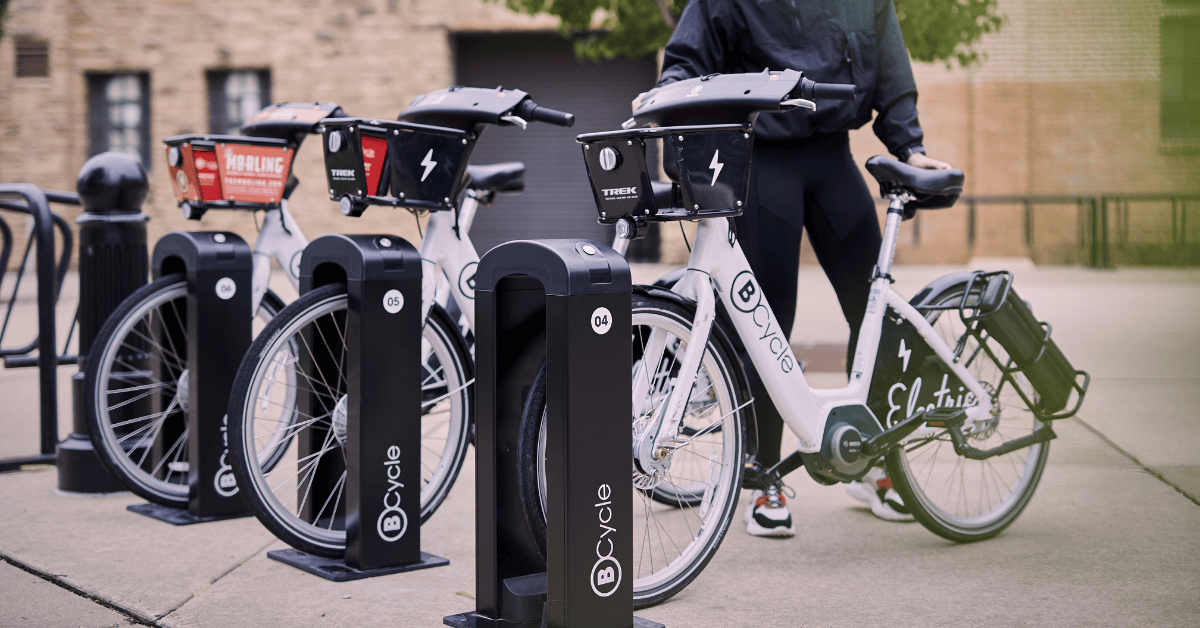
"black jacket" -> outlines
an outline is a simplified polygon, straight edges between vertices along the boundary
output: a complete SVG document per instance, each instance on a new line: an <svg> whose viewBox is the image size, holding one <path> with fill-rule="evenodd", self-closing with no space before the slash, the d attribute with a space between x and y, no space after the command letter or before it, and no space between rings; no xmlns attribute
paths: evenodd
<svg viewBox="0 0 1200 628"><path fill-rule="evenodd" d="M856 101L819 101L817 111L796 110L783 114L760 115L755 128L756 137L766 140L793 140L857 129L871 120L873 109L879 113L872 128L891 153L903 159L920 148L923 139L916 108L917 91L892 0L690 0L665 50L664 66L659 85L714 73L740 73L790 69L802 71L811 81L857 85Z"/></svg>

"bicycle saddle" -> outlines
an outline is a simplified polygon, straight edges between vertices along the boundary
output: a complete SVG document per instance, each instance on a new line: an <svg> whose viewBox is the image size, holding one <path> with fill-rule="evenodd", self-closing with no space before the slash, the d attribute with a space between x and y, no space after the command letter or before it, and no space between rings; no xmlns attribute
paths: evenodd
<svg viewBox="0 0 1200 628"><path fill-rule="evenodd" d="M961 194L965 177L961 170L930 170L905 164L891 157L873 156L866 163L867 170L879 182L882 196L887 199L892 192L906 191L917 199L905 204L905 217L909 217L917 209L940 209L952 207Z"/></svg>
<svg viewBox="0 0 1200 628"><path fill-rule="evenodd" d="M525 172L525 164L520 162L506 162L497 164L481 165L467 165L466 173L469 181L467 186L471 189L492 192L516 192L524 190L525 186L523 177Z"/></svg>
<svg viewBox="0 0 1200 628"><path fill-rule="evenodd" d="M289 102L270 105L260 111L241 127L240 132L245 136L273 138L298 142L306 135L314 133L314 127L322 119L333 117L346 117L345 112L335 103L306 102L302 103Z"/></svg>

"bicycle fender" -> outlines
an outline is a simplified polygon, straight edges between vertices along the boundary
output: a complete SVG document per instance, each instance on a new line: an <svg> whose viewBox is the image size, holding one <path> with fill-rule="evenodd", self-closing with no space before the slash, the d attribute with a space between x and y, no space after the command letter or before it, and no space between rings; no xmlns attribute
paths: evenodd
<svg viewBox="0 0 1200 628"><path fill-rule="evenodd" d="M918 309L936 302L942 295L960 285L964 285L970 282L977 272L973 271L964 271L946 275L936 279L926 286L910 299L909 304Z"/></svg>

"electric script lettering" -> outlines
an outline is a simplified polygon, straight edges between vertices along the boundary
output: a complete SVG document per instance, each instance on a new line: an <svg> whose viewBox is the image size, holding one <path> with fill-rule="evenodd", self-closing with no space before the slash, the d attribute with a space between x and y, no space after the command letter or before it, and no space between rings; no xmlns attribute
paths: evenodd
<svg viewBox="0 0 1200 628"><path fill-rule="evenodd" d="M920 376L916 377L909 388L902 382L898 382L889 387L888 398L889 411L885 419L888 428L904 418L913 416L916 412L929 411L943 407L971 407L976 405L977 399L974 393L966 390L964 386L959 386L955 396L948 386L948 374L943 374L940 388L932 393L935 398L934 402L918 406L923 382ZM904 406L897 405L895 397L897 392L907 392L908 396ZM892 418L894 414L903 407L905 411L903 417Z"/></svg>

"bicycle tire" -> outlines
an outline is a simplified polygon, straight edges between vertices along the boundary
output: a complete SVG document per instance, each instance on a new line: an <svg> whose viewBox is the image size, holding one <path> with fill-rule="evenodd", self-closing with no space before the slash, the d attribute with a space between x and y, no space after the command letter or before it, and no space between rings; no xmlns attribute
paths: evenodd
<svg viewBox="0 0 1200 628"><path fill-rule="evenodd" d="M958 543L977 542L995 537L1014 522L1028 504L1040 482L1049 452L1049 442L1039 443L1002 456L979 461L956 456L946 431L910 439L886 456L887 470L895 489L916 520L935 534ZM1019 395L1005 392L1003 382L997 383L999 366L988 352L975 350L978 341L973 339L964 347L962 364L994 395L992 418L968 438L976 448L987 449L1009 439L1006 434L1018 430L1024 435L1043 425ZM921 312L952 348L964 330L955 308L941 309L961 302L966 283L948 289ZM981 486L978 513L972 514L968 484ZM982 504L994 488L999 501L985 511ZM938 454L945 452L954 463L952 469L938 462ZM1007 466L1015 470L1011 482L1000 476ZM990 470L996 477L989 478L985 473ZM1001 487L1007 488L1007 494L1001 496ZM1029 428L1018 427L1028 421ZM1024 456L1018 464L1017 455ZM992 344L993 350L1002 350Z"/></svg>
<svg viewBox="0 0 1200 628"><path fill-rule="evenodd" d="M662 602L679 593L699 575L718 549L734 516L742 482L744 437L741 413L743 402L733 369L738 363L710 338L700 372L719 375L712 385L714 402L708 406L723 409L720 428L709 433L718 435L720 453L719 478L710 484L713 489L695 497L711 504L700 516L700 527L676 557L665 570L654 571L653 543L646 534L639 533L638 505L644 517L651 518L658 533L680 528L679 519L688 527L684 535L693 534L686 516L691 511L700 512L696 500L676 500L673 521L659 521L651 502L665 506L653 488L641 489L634 487L634 510L635 562L641 563L648 546L651 552L651 572L643 576L640 564L632 565L635 608L645 608ZM522 417L518 442L519 492L529 533L544 557L546 544L546 521L543 503L545 472L538 458L544 459L546 386L544 364L528 394ZM633 302L634 377L642 359L646 330L657 326L689 334L693 314L677 304L664 299L634 294ZM669 354L666 365L669 370L679 363L674 357L682 355L682 344ZM696 455L709 463L709 479L715 464L712 454L707 458ZM660 388L650 394L664 395L667 389ZM659 535L659 544L666 552L666 544ZM651 528L644 523L639 528L648 532ZM703 445L718 441L714 439L699 442ZM692 396L701 396L709 391L703 390ZM662 359L655 373L661 373Z"/></svg>
<svg viewBox="0 0 1200 628"><path fill-rule="evenodd" d="M278 538L298 549L316 555L336 558L345 555L344 518L339 522L337 512L344 486L345 474L329 495L339 494L327 519L322 517L329 503L328 497L311 522L301 519L305 498L298 498L294 509L276 494L293 480L297 489L304 484L298 453L295 462L281 462L272 488L271 474L277 470L257 467L257 425L263 422L254 407L255 402L262 406L265 369L275 362L285 343L304 334L307 327L323 325L322 320L335 321L346 312L347 293L345 284L332 284L308 292L282 311L253 343L238 371L229 402L230 461L248 506L262 524ZM447 435L430 482L423 476L421 522L428 520L444 500L460 471L466 455L469 418L473 408L473 366L462 338L443 309L434 305L423 329L423 339L428 341L442 373L451 364L451 382L429 381L437 372L425 377L422 388L446 388L446 399L432 400L435 405L447 400L451 407L447 421ZM305 417L303 422L325 429L336 438L336 429L325 428L326 419L344 398L344 390L332 390L315 379L326 381L323 374L304 375L309 391L328 398L325 416ZM331 443L304 466L316 468L325 454L342 449L342 444ZM439 420L440 413L422 412L423 441L428 437L426 423ZM297 478L287 478L289 465L296 465ZM296 447L290 445L284 460L290 459ZM294 441L297 430L288 439Z"/></svg>
<svg viewBox="0 0 1200 628"><path fill-rule="evenodd" d="M159 313L160 324L172 324L178 332L186 329L186 277L182 274L171 274L159 278L135 291L122 301L105 322L92 344L84 369L84 409L93 446L105 468L133 493L153 503L178 508L187 508L189 498L186 461L187 441L185 433L177 438L163 454L159 464L149 470L144 468L155 440L169 420L177 429L185 418L168 405L156 420L158 428L148 421L144 429L150 430L127 448L123 440L138 435L137 418L113 422L113 411L125 406L140 407L155 403L153 391L140 394L137 390L178 389L180 377L172 384L159 382L135 386L131 389L112 389L113 382L124 379L130 383L155 377L163 371L171 375L186 368L186 342L156 349L150 326L154 325L154 311L161 306L171 308L171 322ZM285 307L281 298L269 289L265 294L257 317L269 319ZM137 369L134 361L148 361L149 369ZM135 464L132 458L143 445L144 451ZM119 399L123 393L129 393L131 397ZM169 461L172 451L176 452L174 461ZM126 425L135 426L125 430L118 430ZM146 438L151 432L155 432L155 438ZM129 371L114 370L119 366Z"/></svg>

